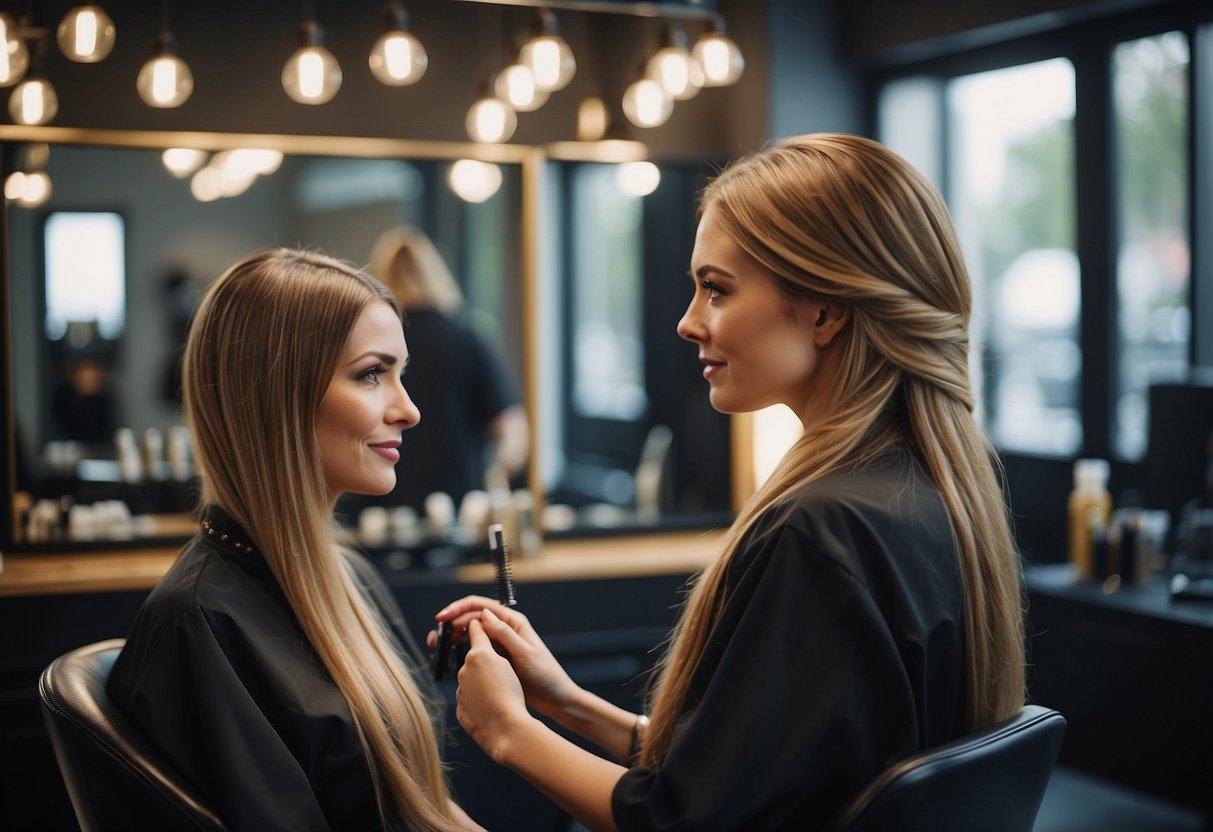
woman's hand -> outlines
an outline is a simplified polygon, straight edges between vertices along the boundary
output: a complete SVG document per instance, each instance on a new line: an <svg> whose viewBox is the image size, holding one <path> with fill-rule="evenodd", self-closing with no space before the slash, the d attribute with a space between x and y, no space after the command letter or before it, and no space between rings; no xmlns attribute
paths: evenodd
<svg viewBox="0 0 1213 832"><path fill-rule="evenodd" d="M524 615L482 596L467 596L439 612L435 619L453 628L453 634L456 644L467 640L472 622L477 622L492 643L498 645L510 664L524 692L526 704L540 713L558 719L577 693L579 689L553 656ZM432 649L435 642L435 634L431 632L428 641Z"/></svg>
<svg viewBox="0 0 1213 832"><path fill-rule="evenodd" d="M467 632L470 648L458 673L458 686L456 694L456 717L468 734L495 762L505 763L511 733L534 719L528 712L522 686L507 659L499 655L481 622L509 630L507 626L488 609L483 609L480 618L469 621Z"/></svg>

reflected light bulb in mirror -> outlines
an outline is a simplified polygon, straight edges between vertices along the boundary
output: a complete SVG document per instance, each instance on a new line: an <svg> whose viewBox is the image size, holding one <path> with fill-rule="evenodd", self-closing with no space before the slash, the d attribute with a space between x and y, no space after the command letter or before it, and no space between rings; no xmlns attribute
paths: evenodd
<svg viewBox="0 0 1213 832"><path fill-rule="evenodd" d="M696 43L692 51L692 57L702 70L704 78L702 86L709 87L730 85L736 82L742 74L745 66L744 58L736 44L724 33L722 24L718 22L713 24L713 28L703 34Z"/></svg>
<svg viewBox="0 0 1213 832"><path fill-rule="evenodd" d="M193 83L192 74L187 65L172 51L172 40L170 35L162 35L157 42L156 54L143 65L137 78L136 87L140 98L149 106L159 108L174 108L184 103L192 95Z"/></svg>
<svg viewBox="0 0 1213 832"><path fill-rule="evenodd" d="M189 148L169 148L162 152L162 161L167 170L176 178L184 178L194 172L205 162L207 155L205 151Z"/></svg>
<svg viewBox="0 0 1213 832"><path fill-rule="evenodd" d="M284 66L281 79L285 91L296 102L312 105L325 104L337 94L342 82L342 72L333 54L322 45L323 31L313 20L300 25L300 47L288 60Z"/></svg>
<svg viewBox="0 0 1213 832"><path fill-rule="evenodd" d="M428 66L428 56L422 42L406 29L406 16L403 7L398 4L391 4L385 11L385 31L376 41L369 56L369 66L376 78L385 85L396 86L413 84L421 79Z"/></svg>
<svg viewBox="0 0 1213 832"><path fill-rule="evenodd" d="M44 171L24 172L18 171L10 175L5 181L4 192L6 198L24 207L36 207L41 205L49 199L52 191L52 185L49 175Z"/></svg>
<svg viewBox="0 0 1213 832"><path fill-rule="evenodd" d="M656 127L667 121L673 110L673 102L658 83L650 78L644 77L634 82L625 92L622 103L623 110L629 121L639 127Z"/></svg>
<svg viewBox="0 0 1213 832"><path fill-rule="evenodd" d="M617 166L615 174L616 184L620 191L631 196L642 197L652 193L660 183L660 172L656 165L647 161L636 161L623 163Z"/></svg>
<svg viewBox="0 0 1213 832"><path fill-rule="evenodd" d="M509 66L498 75L494 85L494 91L497 97L511 106L516 112L530 112L538 109L548 100L549 94L537 88L533 74L529 67L519 63Z"/></svg>
<svg viewBox="0 0 1213 832"><path fill-rule="evenodd" d="M29 64L29 52L24 40L20 35L17 26L8 14L0 12L0 87L12 86L21 80Z"/></svg>
<svg viewBox="0 0 1213 832"><path fill-rule="evenodd" d="M255 176L263 176L273 174L280 166L283 159L283 153L277 150L265 148L238 148L228 152L227 163L236 169Z"/></svg>
<svg viewBox="0 0 1213 832"><path fill-rule="evenodd" d="M44 77L28 76L10 93L9 104L10 115L17 123L27 125L42 125L52 120L57 113L58 107L57 95L53 87Z"/></svg>
<svg viewBox="0 0 1213 832"><path fill-rule="evenodd" d="M469 109L466 119L466 128L470 137L476 142L494 143L506 141L513 135L517 125L517 118L512 108L493 96L483 95Z"/></svg>
<svg viewBox="0 0 1213 832"><path fill-rule="evenodd" d="M542 10L540 14L540 24L538 33L523 46L519 54L519 62L529 67L534 75L536 87L543 92L553 92L566 87L576 73L576 62L573 54L567 43L558 33L558 25L555 17L550 11Z"/></svg>
<svg viewBox="0 0 1213 832"><path fill-rule="evenodd" d="M64 55L73 61L83 63L92 63L100 61L107 57L113 49L116 37L116 31L113 21L100 6L89 4L72 6L60 23L57 30L57 42Z"/></svg>
<svg viewBox="0 0 1213 832"><path fill-rule="evenodd" d="M473 203L482 203L497 193L501 186L503 177L499 165L469 159L457 160L452 166L448 175L448 181L453 191L463 200Z"/></svg>
<svg viewBox="0 0 1213 832"><path fill-rule="evenodd" d="M577 129L577 140L582 141L599 141L606 135L608 124L608 114L606 104L601 98L591 97L582 100L578 108Z"/></svg>

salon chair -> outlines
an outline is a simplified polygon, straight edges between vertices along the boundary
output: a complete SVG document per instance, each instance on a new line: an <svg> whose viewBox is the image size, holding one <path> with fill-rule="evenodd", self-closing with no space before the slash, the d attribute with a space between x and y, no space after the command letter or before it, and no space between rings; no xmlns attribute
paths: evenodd
<svg viewBox="0 0 1213 832"><path fill-rule="evenodd" d="M176 772L114 705L105 691L106 679L125 640L113 639L81 647L56 659L42 673L39 684L44 716L58 763L82 831L107 830L200 830L222 832L226 828L199 793Z"/></svg>
<svg viewBox="0 0 1213 832"><path fill-rule="evenodd" d="M1036 705L1026 705L1017 716L1007 722L926 751L897 763L878 776L839 813L827 830L834 832L965 832L978 829L988 832L1031 832L1056 760L1067 721L1056 711Z"/></svg>

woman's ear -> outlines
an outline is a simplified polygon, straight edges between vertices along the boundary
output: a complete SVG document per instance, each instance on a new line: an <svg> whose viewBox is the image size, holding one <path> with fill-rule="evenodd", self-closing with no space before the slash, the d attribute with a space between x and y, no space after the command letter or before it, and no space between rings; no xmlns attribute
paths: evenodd
<svg viewBox="0 0 1213 832"><path fill-rule="evenodd" d="M851 315L850 306L830 301L821 301L815 304L816 310L813 337L815 345L820 349L827 349L832 341L849 323Z"/></svg>

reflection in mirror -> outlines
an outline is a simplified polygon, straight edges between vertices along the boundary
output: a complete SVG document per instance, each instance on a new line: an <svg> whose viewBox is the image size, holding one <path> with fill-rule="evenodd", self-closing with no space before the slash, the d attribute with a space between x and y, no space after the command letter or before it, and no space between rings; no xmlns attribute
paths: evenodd
<svg viewBox="0 0 1213 832"><path fill-rule="evenodd" d="M545 216L560 218L552 242L555 276L547 278L541 294L554 297L542 319L556 348L544 368L543 430L539 457L546 497L543 525L548 534L583 534L590 530L722 526L730 521L730 419L711 409L695 346L681 340L674 329L692 295L688 269L694 243L696 198L714 169L707 161L666 162L650 168L593 162L565 162L555 165L544 195L552 197Z"/></svg>
<svg viewBox="0 0 1213 832"><path fill-rule="evenodd" d="M40 202L7 193L7 251L15 460L11 480L16 486L13 538L20 545L81 549L95 540L164 541L193 532L188 513L197 497L181 410L179 360L192 309L204 287L237 259L269 245L314 247L363 267L380 233L401 225L422 229L434 242L461 286L465 303L461 316L495 348L520 390L524 382L520 165L507 163L491 170L502 178L495 193L453 193L451 159L251 154L262 169L237 181L214 166L235 153L204 153L175 173L167 167L160 148L71 144L3 143L4 172L28 173L32 157L51 180L50 197ZM203 163L214 174L197 176L191 166ZM226 137L222 146L232 150L239 137Z"/></svg>

